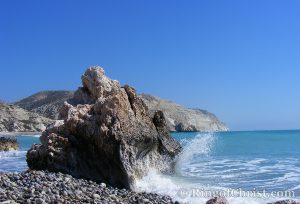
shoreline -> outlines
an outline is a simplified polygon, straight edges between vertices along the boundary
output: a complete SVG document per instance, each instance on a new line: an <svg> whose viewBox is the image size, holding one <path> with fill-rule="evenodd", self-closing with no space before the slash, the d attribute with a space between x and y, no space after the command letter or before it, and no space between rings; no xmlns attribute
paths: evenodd
<svg viewBox="0 0 300 204"><path fill-rule="evenodd" d="M179 201L173 198L169 195L151 192L122 189L110 186L105 183L102 183L82 178L77 178L70 175L59 172L53 172L41 170L28 170L21 172L0 172L0 185L6 188L0 188L0 203L35 203L39 204L54 203L63 203L67 204L78 203L84 203L107 204L111 203L122 204L162 204L177 204L190 203L183 201ZM203 204L229 204L232 202L228 202L226 197L220 196L214 196L211 198L207 197ZM300 204L297 198L280 198L276 201L265 202L271 204Z"/></svg>
<svg viewBox="0 0 300 204"><path fill-rule="evenodd" d="M12 136L10 137L23 136L40 135L43 133L41 132L0 132L0 137L8 137Z"/></svg>

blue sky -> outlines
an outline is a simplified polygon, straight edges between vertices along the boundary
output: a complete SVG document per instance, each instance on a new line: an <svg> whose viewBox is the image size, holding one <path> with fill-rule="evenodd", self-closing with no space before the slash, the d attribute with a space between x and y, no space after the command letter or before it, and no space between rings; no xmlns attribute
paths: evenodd
<svg viewBox="0 0 300 204"><path fill-rule="evenodd" d="M185 106L202 108L214 113L233 130L282 129L300 129L300 1L255 0L193 1L154 1L150 0L140 1L40 1L2 0L0 4L0 98L9 101L13 101L42 90L75 90L80 84L80 77L87 67L93 65L102 65L110 77L133 86L140 92L148 93L175 101Z"/></svg>

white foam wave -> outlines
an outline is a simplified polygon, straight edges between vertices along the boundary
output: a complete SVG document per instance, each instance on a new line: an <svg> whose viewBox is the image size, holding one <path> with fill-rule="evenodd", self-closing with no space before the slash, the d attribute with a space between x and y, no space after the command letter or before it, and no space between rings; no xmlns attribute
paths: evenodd
<svg viewBox="0 0 300 204"><path fill-rule="evenodd" d="M141 179L136 181L136 188L135 190L139 192L143 192L158 193L158 194L171 196L174 200L185 203L204 203L208 199L202 198L197 198L197 201L194 197L191 201L191 198L183 198L177 195L181 188L182 189L186 189L189 185L186 183L182 183L174 178L164 175L158 173L154 170L151 170L148 174L148 175Z"/></svg>
<svg viewBox="0 0 300 204"><path fill-rule="evenodd" d="M26 137L34 137L38 138L42 135L21 135L19 136Z"/></svg>
<svg viewBox="0 0 300 204"><path fill-rule="evenodd" d="M252 164L255 165L260 164L267 161L267 159L260 158L256 158L258 159L255 159L248 161L248 164Z"/></svg>
<svg viewBox="0 0 300 204"><path fill-rule="evenodd" d="M0 151L0 158L3 159L15 158L21 156L25 155L26 153L26 151L22 151L15 150L11 151Z"/></svg>
<svg viewBox="0 0 300 204"><path fill-rule="evenodd" d="M288 189L292 191L299 190L300 190L300 185L298 185L290 189Z"/></svg>
<svg viewBox="0 0 300 204"><path fill-rule="evenodd" d="M27 169L27 164L25 160L26 156L26 151L19 151L15 150L17 151L9 151L5 152L5 151L0 152L0 172L9 172L22 171L26 169Z"/></svg>
<svg viewBox="0 0 300 204"><path fill-rule="evenodd" d="M206 191L210 190L215 191L217 190L226 192L228 190L225 188L216 187L210 186L206 186L197 184L197 185L169 176L158 173L154 170L151 170L148 175L141 179L137 180L136 184L135 191L142 192L158 193L158 194L170 196L172 199L183 203L192 204L196 204L207 203L205 202L211 198L209 197L204 197L193 195L193 190L198 189L205 189ZM232 204L258 204L276 201L276 199L264 198L242 197L227 197L228 202ZM183 190L189 194L187 196L183 196L179 193Z"/></svg>
<svg viewBox="0 0 300 204"><path fill-rule="evenodd" d="M278 178L277 181L278 182L294 181L299 181L300 179L300 175L299 173L291 172L287 172L289 173L285 173L284 176Z"/></svg>
<svg viewBox="0 0 300 204"><path fill-rule="evenodd" d="M190 140L185 140L183 141L184 147L182 152L177 159L177 166L181 166L186 163L188 163L192 161L194 157L200 157L207 156L211 153L213 145L216 139L213 134L214 133L209 133L205 134L198 134L194 139Z"/></svg>

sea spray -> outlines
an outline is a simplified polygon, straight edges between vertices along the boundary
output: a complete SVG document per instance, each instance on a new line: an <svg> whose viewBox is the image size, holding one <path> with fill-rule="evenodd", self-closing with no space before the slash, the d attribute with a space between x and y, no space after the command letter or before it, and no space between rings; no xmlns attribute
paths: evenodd
<svg viewBox="0 0 300 204"><path fill-rule="evenodd" d="M189 163L193 161L195 157L199 158L202 157L209 156L211 152L216 141L216 137L215 137L214 133L206 133L204 134L199 134L195 136L192 140L188 140L186 139L181 140L181 144L183 147L183 151L180 153L176 159L176 169L180 169L180 167L187 163Z"/></svg>
<svg viewBox="0 0 300 204"><path fill-rule="evenodd" d="M191 140L184 139L180 141L180 142L183 147L182 151L175 160L175 176L171 175L167 175L160 173L155 169L151 169L147 175L141 179L137 180L135 190L139 191L143 191L156 193L171 196L175 200L186 203L206 203L204 202L210 198L198 197L190 197L179 194L188 189L193 189L195 186L187 181L183 180L181 176L182 173L181 168L187 164L193 161L195 157L204 157L208 156L211 152L216 141L216 136L212 133L207 133L203 134L199 134Z"/></svg>

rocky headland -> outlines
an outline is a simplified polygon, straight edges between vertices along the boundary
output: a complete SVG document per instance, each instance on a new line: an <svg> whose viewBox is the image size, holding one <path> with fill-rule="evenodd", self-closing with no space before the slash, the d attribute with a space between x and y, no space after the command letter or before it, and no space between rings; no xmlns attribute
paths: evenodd
<svg viewBox="0 0 300 204"><path fill-rule="evenodd" d="M37 113L42 116L48 118L55 120L59 119L59 111L62 106L63 106L64 102L68 100L73 97L74 92L72 91L42 91L16 102L13 104L18 106L31 112L33 112Z"/></svg>
<svg viewBox="0 0 300 204"><path fill-rule="evenodd" d="M203 131L227 131L230 129L213 114L207 111L199 109L193 109L185 107L170 101L146 94L140 94L141 99L145 102L149 110L152 115L159 110L163 112L166 118L167 124L170 131L178 132ZM37 113L42 116L52 119L59 119L59 109L63 106L64 102L73 99L74 91L42 91L21 100L13 104L20 106L20 107L29 111Z"/></svg>
<svg viewBox="0 0 300 204"><path fill-rule="evenodd" d="M135 89L127 85L121 86L118 81L110 79L104 75L104 70L99 67L90 67L82 77L82 86L74 93L74 97L64 104L60 113L60 117L64 119L49 127L42 133L41 140L41 144L35 145L27 152L27 162L30 169L45 170L67 173L76 177L85 178L107 183L112 186L121 188L132 189L135 183L135 179L140 178L146 174L150 168L154 168L160 171L171 171L174 157L180 152L181 148L179 144L170 135L166 123L163 112L157 111L152 115L150 115L147 107L143 101L136 93Z"/></svg>
<svg viewBox="0 0 300 204"><path fill-rule="evenodd" d="M208 131L227 131L230 129L213 114L207 111L199 109L193 109L182 106L171 101L166 100L146 94L141 94L141 97L148 107L152 115L155 111L159 110L163 111L165 115L168 127L169 127L170 131L184 132L199 131L197 132Z"/></svg>
<svg viewBox="0 0 300 204"><path fill-rule="evenodd" d="M46 129L46 126L54 122L53 120L44 117L36 113L31 112L23 109L17 106L9 104L0 103L0 132L40 132Z"/></svg>

